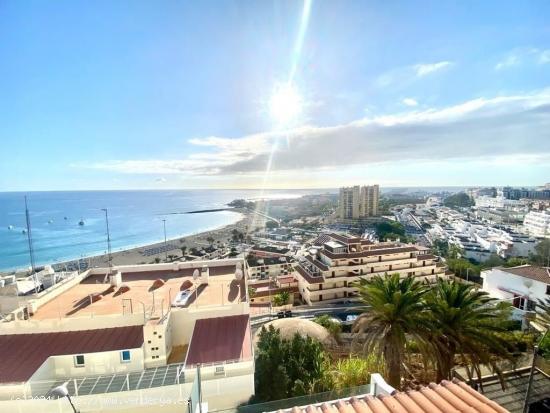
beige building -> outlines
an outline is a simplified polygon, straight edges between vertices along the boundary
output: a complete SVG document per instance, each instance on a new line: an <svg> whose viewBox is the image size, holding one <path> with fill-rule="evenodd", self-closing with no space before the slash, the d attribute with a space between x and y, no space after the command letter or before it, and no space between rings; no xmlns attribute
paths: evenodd
<svg viewBox="0 0 550 413"><path fill-rule="evenodd" d="M109 277L107 268L92 268L24 301L24 306L6 314L0 325L0 351L4 356L0 376L0 410L8 412L69 412L68 401L48 400L41 398L63 382L77 408L87 412L180 412L196 389L197 366L201 366L201 394L211 409L228 409L248 400L254 392L254 356L250 332L249 307L246 284L248 276L243 259L117 266Z"/></svg>
<svg viewBox="0 0 550 413"><path fill-rule="evenodd" d="M357 219L375 216L378 216L379 190L379 185L373 185L371 186L362 186L344 187L340 188L339 205L339 219Z"/></svg>
<svg viewBox="0 0 550 413"><path fill-rule="evenodd" d="M344 299L352 299L357 296L358 289L354 283L361 279L388 273L399 273L402 277L410 275L431 281L445 275L445 266L436 261L436 257L432 255L424 247L393 242L375 243L359 238L330 233L319 236L314 242L309 254L304 257L295 268L297 273L299 291L304 301L309 304L322 301L336 301Z"/></svg>

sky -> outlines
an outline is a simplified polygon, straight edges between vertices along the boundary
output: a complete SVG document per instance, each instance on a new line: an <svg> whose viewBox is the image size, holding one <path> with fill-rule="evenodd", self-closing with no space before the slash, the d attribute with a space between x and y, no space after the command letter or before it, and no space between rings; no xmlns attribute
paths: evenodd
<svg viewBox="0 0 550 413"><path fill-rule="evenodd" d="M66 1L0 0L0 191L197 188L330 188L347 185L378 183L383 186L414 186L541 185L550 180L550 2L546 1L298 1Z"/></svg>

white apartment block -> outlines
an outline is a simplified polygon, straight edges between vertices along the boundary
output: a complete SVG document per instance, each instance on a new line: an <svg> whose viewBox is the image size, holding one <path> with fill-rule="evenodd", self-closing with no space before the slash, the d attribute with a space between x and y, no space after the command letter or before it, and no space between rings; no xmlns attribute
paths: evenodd
<svg viewBox="0 0 550 413"><path fill-rule="evenodd" d="M340 219L357 219L375 216L378 216L379 192L379 185L373 185L371 186L362 186L344 187L340 188L339 201L339 209L338 214Z"/></svg>
<svg viewBox="0 0 550 413"><path fill-rule="evenodd" d="M532 211L527 214L524 219L523 226L524 231L528 234L537 237L550 237L550 211L546 210L547 211L540 212Z"/></svg>
<svg viewBox="0 0 550 413"><path fill-rule="evenodd" d="M526 265L508 268L499 267L484 271L482 271L481 276L483 280L483 285L482 290L486 292L492 297L511 303L514 307L513 318L520 320L524 320L526 313L534 311L537 300L544 300L550 296L550 272L548 267L541 267Z"/></svg>
<svg viewBox="0 0 550 413"><path fill-rule="evenodd" d="M330 302L356 298L358 291L355 283L361 279L388 273L398 273L403 277L409 275L432 281L441 276L445 276L445 266L437 262L435 256L429 254L427 249L419 246L391 242L375 243L364 239L331 233L319 236L313 243L308 255L304 256L295 268L297 274L299 291L303 300L308 304L319 302Z"/></svg>
<svg viewBox="0 0 550 413"><path fill-rule="evenodd" d="M120 412L187 412L187 400L195 394L199 364L203 399L212 410L232 408L248 400L254 392L254 353L251 339L245 265L242 259L219 260L124 266L116 266L111 274L107 268L93 268L31 296L0 321L0 352L4 355L0 372L0 410L8 412L68 412L70 408L66 400L47 400L40 398L64 382L75 405L83 411Z"/></svg>

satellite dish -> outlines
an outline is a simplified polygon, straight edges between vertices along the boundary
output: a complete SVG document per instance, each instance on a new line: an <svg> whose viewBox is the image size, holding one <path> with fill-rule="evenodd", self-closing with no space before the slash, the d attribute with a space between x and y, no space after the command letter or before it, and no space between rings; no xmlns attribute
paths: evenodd
<svg viewBox="0 0 550 413"><path fill-rule="evenodd" d="M239 270L242 269L242 264L240 261L238 263L237 261L236 268L237 269Z"/></svg>
<svg viewBox="0 0 550 413"><path fill-rule="evenodd" d="M235 273L235 277L237 281L241 281L243 278L243 273L242 269L236 269Z"/></svg>
<svg viewBox="0 0 550 413"><path fill-rule="evenodd" d="M196 280L200 277L200 273L198 269L195 269L193 273L193 279Z"/></svg>

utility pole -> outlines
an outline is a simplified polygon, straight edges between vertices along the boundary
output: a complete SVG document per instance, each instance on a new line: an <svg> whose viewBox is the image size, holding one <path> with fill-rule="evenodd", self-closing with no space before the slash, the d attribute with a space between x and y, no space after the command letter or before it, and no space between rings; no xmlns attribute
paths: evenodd
<svg viewBox="0 0 550 413"><path fill-rule="evenodd" d="M163 219L164 235L164 242L165 258L166 263L167 261L167 244L166 227L166 219Z"/></svg>
<svg viewBox="0 0 550 413"><path fill-rule="evenodd" d="M35 293L38 293L38 281L35 273L36 273L35 263L34 256L34 251L32 237L32 232L30 218L27 201L27 197L25 195L24 199L25 203L25 210L27 230L27 236L29 252L31 267L31 275L33 279L35 288Z"/></svg>
<svg viewBox="0 0 550 413"><path fill-rule="evenodd" d="M112 255L111 248L110 233L108 217L108 210L105 208L101 210L104 211L105 215L106 226L107 236L107 249L108 255L109 271L109 275L113 274L112 273Z"/></svg>

